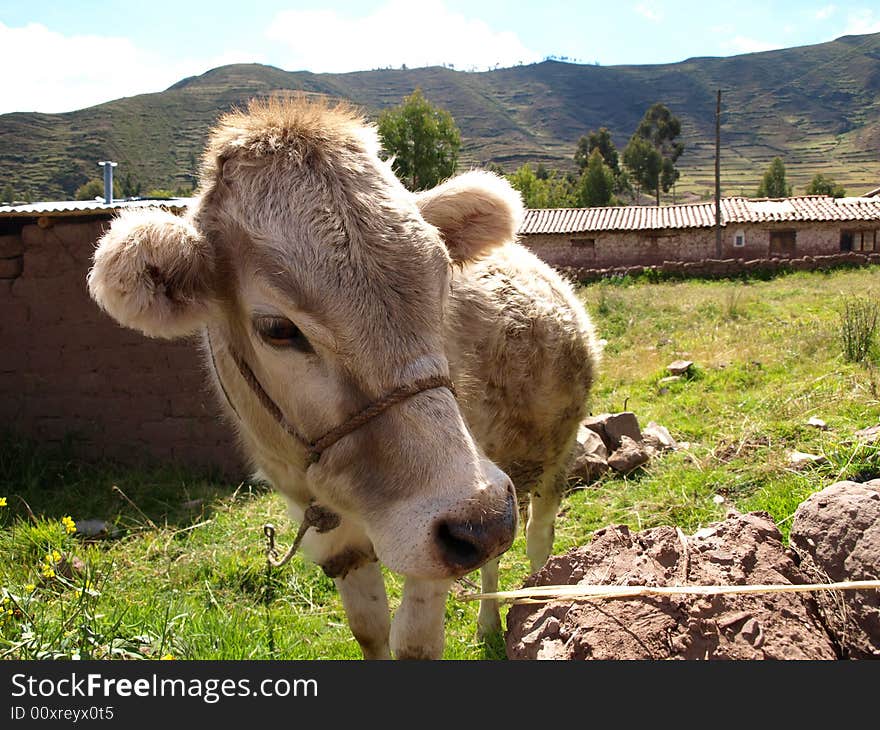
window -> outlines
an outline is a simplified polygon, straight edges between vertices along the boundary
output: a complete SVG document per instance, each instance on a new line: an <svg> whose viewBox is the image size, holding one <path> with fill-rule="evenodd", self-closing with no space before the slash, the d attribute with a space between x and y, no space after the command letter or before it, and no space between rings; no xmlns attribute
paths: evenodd
<svg viewBox="0 0 880 730"><path fill-rule="evenodd" d="M863 252L873 252L877 250L877 232L874 230L856 231L852 232L852 251Z"/></svg>
<svg viewBox="0 0 880 730"><path fill-rule="evenodd" d="M595 238L591 238L582 236L578 236L570 239L570 243L572 247L585 248L595 248Z"/></svg>
<svg viewBox="0 0 880 730"><path fill-rule="evenodd" d="M742 229L735 231L734 240L734 247L745 247L745 233Z"/></svg>

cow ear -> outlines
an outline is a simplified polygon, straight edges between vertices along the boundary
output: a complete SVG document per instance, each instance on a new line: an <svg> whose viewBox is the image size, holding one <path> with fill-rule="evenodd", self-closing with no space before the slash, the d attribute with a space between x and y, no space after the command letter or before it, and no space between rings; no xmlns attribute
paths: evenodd
<svg viewBox="0 0 880 730"><path fill-rule="evenodd" d="M189 221L166 211L156 209L128 210L113 221L109 229L98 242L92 269L88 275L88 288L93 299L111 316L121 324L153 337L175 338L188 335L200 328L206 321L213 287L214 258L206 240Z"/></svg>
<svg viewBox="0 0 880 730"><path fill-rule="evenodd" d="M453 178L436 188L417 194L417 203L424 219L439 229L453 261L462 263L480 258L494 248L514 239L523 217L523 207L521 197L506 180L492 173L481 171L473 171Z"/></svg>

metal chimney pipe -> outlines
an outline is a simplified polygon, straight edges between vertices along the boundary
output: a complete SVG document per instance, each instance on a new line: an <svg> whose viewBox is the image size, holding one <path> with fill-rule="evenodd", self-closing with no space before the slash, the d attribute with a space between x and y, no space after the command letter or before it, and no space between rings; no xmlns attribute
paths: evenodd
<svg viewBox="0 0 880 730"><path fill-rule="evenodd" d="M97 164L103 167L104 191L104 199L106 204L113 204L113 168L117 166L117 162L107 161L102 161Z"/></svg>

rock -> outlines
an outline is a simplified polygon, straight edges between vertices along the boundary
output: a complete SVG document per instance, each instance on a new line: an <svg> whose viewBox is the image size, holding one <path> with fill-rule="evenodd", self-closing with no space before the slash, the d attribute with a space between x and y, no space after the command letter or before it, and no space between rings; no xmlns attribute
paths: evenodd
<svg viewBox="0 0 880 730"><path fill-rule="evenodd" d="M569 600L513 605L507 615L506 648L510 659L837 659L835 648L822 623L818 607L810 595L787 593L695 597L690 595L574 602ZM597 531L590 544L550 558L543 568L527 580L526 585L590 584L669 585L694 584L784 584L808 582L806 576L786 553L778 529L765 513L735 514L686 538L672 526L659 527L635 533L624 526L612 526Z"/></svg>
<svg viewBox="0 0 880 730"><path fill-rule="evenodd" d="M807 453L798 451L792 451L789 455L789 462L792 467L796 469L801 469L811 465L823 463L826 459L822 456Z"/></svg>
<svg viewBox="0 0 880 730"><path fill-rule="evenodd" d="M858 439L872 443L880 439L880 424L856 431L854 434Z"/></svg>
<svg viewBox="0 0 880 730"><path fill-rule="evenodd" d="M849 481L837 482L812 495L799 505L795 513L790 536L791 543L801 556L801 568L809 574L814 582L861 580L876 580L880 575L880 479L863 484ZM816 598L829 629L848 658L880 658L880 591L853 591L849 592L816 594Z"/></svg>
<svg viewBox="0 0 880 730"><path fill-rule="evenodd" d="M667 366L667 370L672 375L683 375L689 371L694 364L692 361L684 360L675 360Z"/></svg>
<svg viewBox="0 0 880 730"><path fill-rule="evenodd" d="M808 426L816 428L820 430L828 430L828 427L825 421L817 417L813 416L808 419L807 424Z"/></svg>
<svg viewBox="0 0 880 730"><path fill-rule="evenodd" d="M568 472L569 478L576 478L588 483L596 481L608 471L609 467L607 463L608 451L602 439L599 434L585 426L581 426L572 453L572 458Z"/></svg>
<svg viewBox="0 0 880 730"><path fill-rule="evenodd" d="M111 539L121 537L122 531L118 527L108 524L106 521L98 519L84 519L75 521L76 527L76 537L95 540L100 539Z"/></svg>
<svg viewBox="0 0 880 730"><path fill-rule="evenodd" d="M679 381L683 379L681 375L671 375L673 376L668 376L661 378L658 382L659 385L665 385L670 383Z"/></svg>
<svg viewBox="0 0 880 730"><path fill-rule="evenodd" d="M673 451L677 449L678 445L667 429L651 420L642 431L642 440L646 445L651 446L659 451Z"/></svg>
<svg viewBox="0 0 880 730"><path fill-rule="evenodd" d="M645 448L641 443L634 440L626 435L621 436L621 444L609 457L607 462L610 467L621 473L626 474L630 472L649 461L650 456Z"/></svg>
<svg viewBox="0 0 880 730"><path fill-rule="evenodd" d="M626 435L636 442L641 441L642 437L637 418L634 413L627 411L618 413L606 413L584 419L581 425L595 432L600 436L609 452L616 450L621 444L621 436Z"/></svg>

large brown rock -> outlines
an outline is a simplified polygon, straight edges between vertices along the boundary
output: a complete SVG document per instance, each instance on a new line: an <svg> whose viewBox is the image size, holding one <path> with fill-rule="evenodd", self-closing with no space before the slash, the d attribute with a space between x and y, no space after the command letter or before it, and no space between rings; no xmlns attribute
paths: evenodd
<svg viewBox="0 0 880 730"><path fill-rule="evenodd" d="M802 557L802 567L815 582L832 582L880 579L880 479L862 484L849 481L838 482L810 496L796 509L790 537L792 544ZM828 627L836 639L844 656L850 658L880 658L880 590L817 594L817 599Z"/></svg>
<svg viewBox="0 0 880 730"><path fill-rule="evenodd" d="M610 453L621 446L621 438L624 434L638 443L643 439L636 415L632 412L625 411L618 413L605 413L584 419L582 425L589 429L594 431L601 437Z"/></svg>
<svg viewBox="0 0 880 730"><path fill-rule="evenodd" d="M642 443L635 441L626 435L622 435L620 445L609 457L607 461L608 465L620 473L626 474L643 465L649 461L650 455Z"/></svg>
<svg viewBox="0 0 880 730"><path fill-rule="evenodd" d="M836 659L836 650L822 624L815 600L808 594L751 594L735 596L700 597L691 595L575 602L570 600L512 606L507 616L507 655L513 659ZM807 579L783 547L780 532L765 513L735 514L686 538L672 527L658 527L633 534L626 526L611 526L598 531L590 544L551 558L544 567L527 581L527 585L590 584L649 585L803 583Z"/></svg>
<svg viewBox="0 0 880 730"><path fill-rule="evenodd" d="M586 483L591 483L596 481L610 469L607 462L608 451L599 434L581 425L572 452L572 456L568 472L569 477L579 479Z"/></svg>

